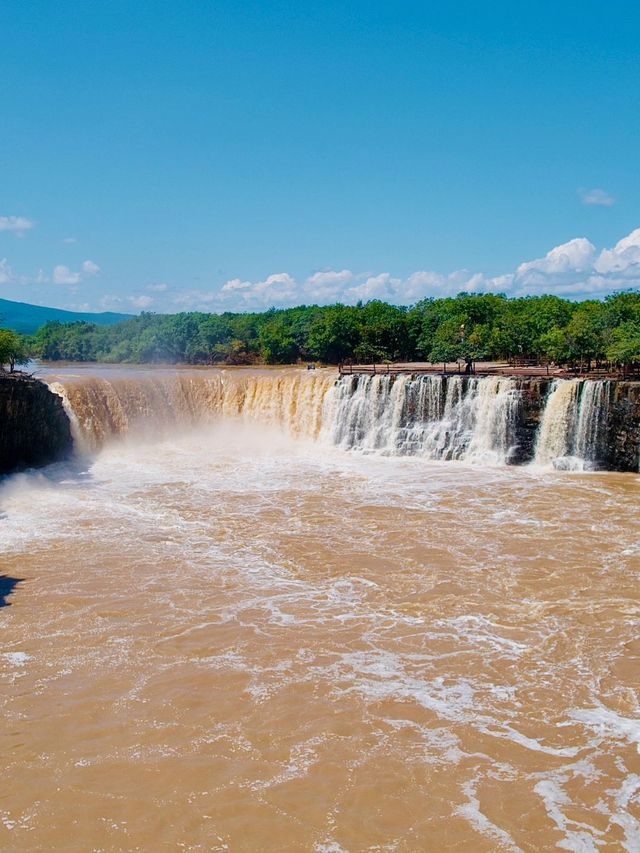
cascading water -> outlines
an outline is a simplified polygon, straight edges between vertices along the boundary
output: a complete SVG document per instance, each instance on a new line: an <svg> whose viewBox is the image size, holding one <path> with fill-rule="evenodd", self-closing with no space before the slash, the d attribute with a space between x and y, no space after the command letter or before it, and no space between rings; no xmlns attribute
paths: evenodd
<svg viewBox="0 0 640 853"><path fill-rule="evenodd" d="M535 462L541 465L553 464L557 467L575 469L594 466L601 460L604 450L603 445L610 408L611 382L607 380L557 380L552 387L544 411L536 447Z"/></svg>
<svg viewBox="0 0 640 853"><path fill-rule="evenodd" d="M309 376L301 372L285 374L233 374L222 371L207 375L200 373L175 373L131 379L94 377L81 381L53 382L50 387L62 396L71 415L75 432L82 449L95 451L111 438L137 432L155 436L220 418L242 418L284 428L294 436L317 437L321 427L323 403L327 392L334 382L332 375Z"/></svg>
<svg viewBox="0 0 640 853"><path fill-rule="evenodd" d="M347 377L336 384L327 401L325 434L331 442L345 449L355 449L399 455L417 455L432 459L462 459L481 462L502 463L508 460L510 452L516 443L516 430L520 396L514 380L494 377L484 379L461 377L424 376L415 378L405 375L400 377L384 376L363 376Z"/></svg>
<svg viewBox="0 0 640 853"><path fill-rule="evenodd" d="M575 455L584 460L593 463L598 461L601 456L607 417L610 410L611 382L606 380L602 381L587 381L583 383L576 428L575 441Z"/></svg>
<svg viewBox="0 0 640 853"><path fill-rule="evenodd" d="M613 395L613 383L606 381L554 380L545 400L536 440L535 433L538 416L535 401L548 382L532 389L520 379L493 376L481 378L456 375L356 375L337 378L331 371L216 371L129 371L53 382L51 388L62 395L73 424L78 447L93 452L111 438L139 431L155 437L222 418L249 420L281 428L294 436L316 439L343 449L388 455L415 456L433 460L463 460L477 464L523 463L534 457L536 464L568 468L599 467L607 458L608 427Z"/></svg>

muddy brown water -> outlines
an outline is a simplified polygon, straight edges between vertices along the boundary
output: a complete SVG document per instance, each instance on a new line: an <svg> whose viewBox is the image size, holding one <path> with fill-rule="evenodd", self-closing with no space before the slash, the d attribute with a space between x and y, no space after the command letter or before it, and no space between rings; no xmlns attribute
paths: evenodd
<svg viewBox="0 0 640 853"><path fill-rule="evenodd" d="M1 755L0 850L91 850L350 851L640 850L640 647L638 575L640 568L639 476L565 473L358 455L327 447L308 429L296 437L271 424L225 417L199 427L114 438L76 462L7 479L0 488L0 562L6 606L0 608Z"/></svg>

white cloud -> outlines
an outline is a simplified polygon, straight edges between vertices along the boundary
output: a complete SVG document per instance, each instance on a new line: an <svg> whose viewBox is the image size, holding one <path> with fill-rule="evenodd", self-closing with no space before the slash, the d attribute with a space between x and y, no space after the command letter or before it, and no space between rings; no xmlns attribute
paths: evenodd
<svg viewBox="0 0 640 853"><path fill-rule="evenodd" d="M143 295L136 297L130 297L128 301L136 308L140 310L143 310L147 309L153 305L155 301L152 297Z"/></svg>
<svg viewBox="0 0 640 853"><path fill-rule="evenodd" d="M18 236L23 236L29 230L34 227L35 223L31 220L25 217L19 216L0 216L0 231L12 232Z"/></svg>
<svg viewBox="0 0 640 853"><path fill-rule="evenodd" d="M12 281L12 271L10 267L6 258L2 258L4 259L0 259L0 284L4 284Z"/></svg>
<svg viewBox="0 0 640 853"><path fill-rule="evenodd" d="M215 307L214 303L219 304L221 301L220 291L204 291L194 289L183 291L175 294L172 299L172 304L182 310L197 310L210 311Z"/></svg>
<svg viewBox="0 0 640 853"><path fill-rule="evenodd" d="M63 238L62 242L65 244L73 244L77 243L77 238L73 237L65 237L67 238Z"/></svg>
<svg viewBox="0 0 640 853"><path fill-rule="evenodd" d="M243 281L239 278L235 278L226 282L223 286L221 290L223 292L233 291L252 288L252 283L249 281Z"/></svg>
<svg viewBox="0 0 640 853"><path fill-rule="evenodd" d="M590 206L601 206L610 207L615 204L615 198L603 189L597 188L591 189L583 189L579 190L579 194L583 203L584 204Z"/></svg>
<svg viewBox="0 0 640 853"><path fill-rule="evenodd" d="M640 279L640 227L621 240L611 249L606 249L601 252L594 266L599 274L617 273L634 278Z"/></svg>
<svg viewBox="0 0 640 853"><path fill-rule="evenodd" d="M512 296L554 294L574 298L601 297L620 289L640 286L640 227L613 246L600 251L585 237L574 238L553 248L543 256L520 263L515 270L494 276L462 269L447 273L425 270L415 271L403 279L388 272L355 274L349 270L328 270L316 272L300 283L288 273L277 273L255 282L238 278L228 280L220 289L208 291L191 290L175 294L171 302L183 310L262 310L271 306L286 307L307 303L329 304L338 301L353 305L360 300L382 299L397 304L411 304L423 298L453 296L461 292L505 293Z"/></svg>
<svg viewBox="0 0 640 853"><path fill-rule="evenodd" d="M585 283L586 293L591 291L586 284L597 258L597 248L586 238L580 237L559 245L548 252L544 257L521 263L513 274L500 277L504 289L514 295L520 295L540 293L563 293L568 294L577 292L576 287L581 281Z"/></svg>
<svg viewBox="0 0 640 853"><path fill-rule="evenodd" d="M555 294L571 298L602 297L617 290L640 286L640 227L609 248L599 250L586 237L578 237L556 246L540 257L521 262L514 270L493 276L464 269L443 273L430 270L418 270L403 278L388 272L375 274L371 272L355 273L349 270L321 270L300 281L287 272L274 273L256 281L233 278L217 289L175 291L162 281L145 286L147 295L129 297L103 296L101 307L120 311L125 305L144 311L156 304L155 294L169 293L162 307L178 310L225 311L263 310L271 306L288 307L307 303L328 304L338 301L353 305L360 300L382 299L397 304L410 304L427 297L454 296L461 292L504 292L511 296ZM85 260L79 273L63 265L55 266L52 278L53 283L75 286L86 276L98 274L98 264ZM0 262L0 282L30 280L13 276L6 259ZM47 282L42 273L30 282Z"/></svg>
<svg viewBox="0 0 640 853"><path fill-rule="evenodd" d="M592 266L596 253L596 247L585 238L576 238L552 249L542 258L520 264L516 272L516 276L525 276L538 273L543 275L552 274L560 274L573 271L586 271Z"/></svg>
<svg viewBox="0 0 640 853"><path fill-rule="evenodd" d="M82 271L87 275L93 276L98 275L101 271L99 266L94 262L90 260L85 260L82 265Z"/></svg>
<svg viewBox="0 0 640 853"><path fill-rule="evenodd" d="M266 279L255 282L245 281L238 278L227 281L219 291L223 301L227 301L231 298L241 299L244 309L269 307L273 305L292 305L301 297L297 288L295 279L286 272L269 275Z"/></svg>
<svg viewBox="0 0 640 853"><path fill-rule="evenodd" d="M349 270L344 269L340 271L331 270L319 271L307 278L304 285L305 300L311 302L325 302L334 301L342 291L345 285L352 281L354 277L353 273Z"/></svg>
<svg viewBox="0 0 640 853"><path fill-rule="evenodd" d="M55 266L53 270L52 278L53 284L66 285L76 285L82 281L84 277L98 275L101 271L99 266L94 262L90 260L85 260L82 264L80 272L73 271L68 266L60 264ZM36 283L47 282L46 278L40 269Z"/></svg>
<svg viewBox="0 0 640 853"><path fill-rule="evenodd" d="M340 271L330 270L316 272L306 280L306 284L311 287L322 286L333 284L344 284L350 282L353 278L353 273L349 270L344 269Z"/></svg>
<svg viewBox="0 0 640 853"><path fill-rule="evenodd" d="M123 299L121 297L111 294L107 294L102 296L99 302L100 307L105 310L112 310L117 309L121 307L123 303Z"/></svg>
<svg viewBox="0 0 640 853"><path fill-rule="evenodd" d="M401 279L393 278L390 273L386 272L373 276L368 276L364 282L355 286L349 288L346 292L350 301L368 301L374 299L388 300L393 301L397 299L400 287L402 283Z"/></svg>
<svg viewBox="0 0 640 853"><path fill-rule="evenodd" d="M68 285L74 285L80 282L81 278L80 273L71 271L69 267L65 265L56 265L53 270L53 274L52 279L55 284Z"/></svg>

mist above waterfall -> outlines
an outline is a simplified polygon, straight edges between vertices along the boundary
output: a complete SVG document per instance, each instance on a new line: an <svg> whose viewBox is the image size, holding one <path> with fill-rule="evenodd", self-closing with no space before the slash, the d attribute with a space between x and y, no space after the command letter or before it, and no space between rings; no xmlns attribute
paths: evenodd
<svg viewBox="0 0 640 853"><path fill-rule="evenodd" d="M73 424L78 449L93 452L109 441L135 436L153 440L174 432L225 420L281 429L292 438L305 438L348 451L487 465L536 463L566 468L616 468L638 470L636 403L621 396L609 380L559 380L451 375L355 375L336 378L334 371L279 370L186 370L108 371L55 377L50 386L62 396Z"/></svg>

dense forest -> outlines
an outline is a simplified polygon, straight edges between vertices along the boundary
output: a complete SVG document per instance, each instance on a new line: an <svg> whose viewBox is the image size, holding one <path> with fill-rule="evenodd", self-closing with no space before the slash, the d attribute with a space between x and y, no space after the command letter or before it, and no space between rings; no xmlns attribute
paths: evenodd
<svg viewBox="0 0 640 853"><path fill-rule="evenodd" d="M28 341L32 353L42 359L139 363L160 362L202 364L292 363L304 359L330 364L347 361L370 362L426 360L436 362L470 358L475 360L521 358L552 361L561 365L607 361L626 364L640 361L640 292L632 291L612 295L601 301L572 302L555 296L512 298L491 294L460 294L456 297L423 300L410 307L394 306L378 301L355 305L307 306L256 313L182 313L168 316L146 313L106 328L89 322L47 323Z"/></svg>

